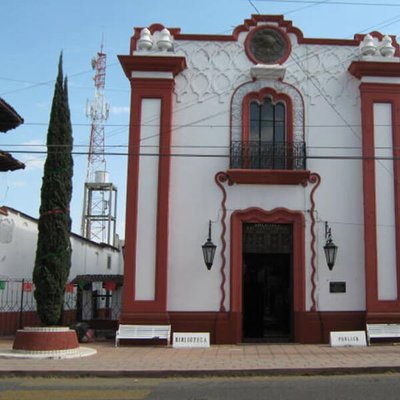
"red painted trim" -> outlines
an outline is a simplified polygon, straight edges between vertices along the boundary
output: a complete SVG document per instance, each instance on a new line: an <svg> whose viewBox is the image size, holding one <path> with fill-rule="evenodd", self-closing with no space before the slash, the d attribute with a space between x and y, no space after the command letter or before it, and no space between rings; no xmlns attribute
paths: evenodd
<svg viewBox="0 0 400 400"><path fill-rule="evenodd" d="M252 101L256 101L260 104L263 103L264 98L268 96L271 98L273 104L284 103L285 107L286 121L285 131L286 137L286 141L290 143L293 141L293 106L291 98L287 95L283 93L278 93L272 88L264 88L258 92L250 92L244 97L242 107L242 123L243 127L242 134L242 141L249 141L250 111L250 105Z"/></svg>
<svg viewBox="0 0 400 400"><path fill-rule="evenodd" d="M290 33L295 35L299 44L332 45L357 46L359 45L359 40L353 39L352 40L346 39L337 39L315 38L304 38L302 31L298 28L293 26L292 21L288 20L285 20L283 15L252 15L250 19L246 19L243 25L241 25L235 29L234 34L237 38L240 32L247 31L256 26L260 23L272 23L277 24L280 28L285 30L288 34Z"/></svg>
<svg viewBox="0 0 400 400"><path fill-rule="evenodd" d="M364 311L324 311L322 312L299 312L294 314L294 322L296 334L295 341L304 344L329 343L331 331L350 331L365 330L366 315Z"/></svg>
<svg viewBox="0 0 400 400"><path fill-rule="evenodd" d="M182 34L180 28L167 28L173 36L175 40L206 41L220 41L224 42L237 41L239 36L243 32L249 32L255 28L259 24L270 24L267 26L278 27L288 34L294 34L296 37L299 44L322 45L349 46L358 46L360 42L365 35L355 35L354 39L337 39L315 38L305 38L301 30L293 26L292 21L288 20L285 20L283 15L252 15L250 19L244 20L244 23L236 27L231 35L201 34ZM138 27L134 29L134 35L131 39L131 53L136 49L136 45L143 27ZM160 31L166 27L161 24L154 24L149 27L150 32Z"/></svg>
<svg viewBox="0 0 400 400"><path fill-rule="evenodd" d="M269 64L278 64L282 65L288 58L290 54L292 49L290 40L287 34L284 30L280 29L275 26L267 25L262 25L258 27L251 30L249 34L248 34L244 43L245 51L248 58L255 64L261 63L266 65L266 63L261 62L255 58L250 49L251 41L253 37L257 32L266 28L277 31L283 38L285 42L286 46L286 50L282 57L274 62Z"/></svg>
<svg viewBox="0 0 400 400"><path fill-rule="evenodd" d="M286 102L287 110L287 134L289 139L293 140L293 127L294 123L293 114L293 102L290 96L284 93L275 91L273 88L263 88L260 92L253 91L249 91L249 96L256 96L253 98L260 99L264 95L269 94L275 103L281 100ZM232 126L233 104L238 91L246 85L250 85L253 81L247 81L236 88L233 93L230 103L230 137L232 141ZM282 84L290 87L296 91L301 99L302 107L301 111L303 115L302 134L303 142L305 138L304 98L298 88L289 83L282 81ZM249 120L249 105L246 107L242 104L242 131L248 132ZM245 133L243 137L249 137L248 133ZM245 97L244 96L243 102L244 104Z"/></svg>
<svg viewBox="0 0 400 400"><path fill-rule="evenodd" d="M238 184L266 184L273 185L277 184L288 185L297 185L299 184L306 185L311 172L307 170L262 170L240 169L229 169L227 173L232 182Z"/></svg>
<svg viewBox="0 0 400 400"><path fill-rule="evenodd" d="M158 178L157 232L157 247L156 266L157 270L156 281L156 290L161 302L161 306L158 310L166 311L167 293L168 250L169 236L169 198L170 176L170 159L172 132L173 96L175 81L169 81L169 86L164 88L162 100L160 135L160 152ZM157 93L161 93L161 88L157 88Z"/></svg>
<svg viewBox="0 0 400 400"><path fill-rule="evenodd" d="M221 290L220 312L226 312L225 305L224 306L226 294L225 291L226 274L225 276L226 256L225 258L226 242L225 238L226 230L226 222L225 222L227 210L226 209L226 200L227 196L226 191L222 183L226 182L230 185L232 185L231 181L226 173L221 171L216 174L214 179L217 185L220 189L222 193L221 207L222 211L221 222L222 228L221 237L221 241L222 245L220 253L221 259L221 268L220 266L221 277L220 292Z"/></svg>
<svg viewBox="0 0 400 400"><path fill-rule="evenodd" d="M315 296L316 286L316 281L315 281L317 265L316 264L316 253L315 245L316 241L315 226L316 221L315 218L315 201L314 196L315 192L318 188L321 182L321 178L319 174L315 173L312 173L309 178L310 183L314 184L314 186L310 193L310 197L311 209L310 208L311 224L310 231L312 239L310 244L312 256L311 259L311 267L312 271L311 276L311 300L312 304L310 310L313 312L317 311L316 300Z"/></svg>
<svg viewBox="0 0 400 400"><path fill-rule="evenodd" d="M237 343L242 341L242 287L243 271L242 264L243 252L242 248L243 238L242 228L244 223L284 223L293 225L293 292L293 312L305 311L305 222L303 213L299 211L292 211L282 208L278 208L271 211L267 211L257 208L250 208L245 210L238 210L233 212L231 216L231 282L230 295L231 313L236 313L240 315L236 320L234 330L234 337ZM296 331L294 334L296 338Z"/></svg>
<svg viewBox="0 0 400 400"><path fill-rule="evenodd" d="M123 296L123 307L121 320L129 323L130 317L136 313L147 313L162 314L166 312L167 295L168 255L168 232L170 169L170 156L173 100L174 80L170 79L149 79L131 78L131 84L132 89L131 96L131 106L128 169L127 195L125 263L125 278ZM140 157L139 153L140 147L141 128L140 124L142 100L151 98L161 100L160 133L160 151L158 176L156 254L155 301L135 301L135 294L137 227L138 197L138 182L140 163ZM119 58L127 76L131 77L131 72L141 63L135 64L138 59L133 56L124 56ZM162 61L168 58L164 66L166 70L169 66L173 70L177 64L183 67L183 64L170 62L176 57L161 57Z"/></svg>
<svg viewBox="0 0 400 400"><path fill-rule="evenodd" d="M125 56L119 55L118 58L128 79L131 79L132 71L159 72L170 72L174 76L178 74L184 70L187 66L185 57L159 56L140 56L136 55L130 56Z"/></svg>
<svg viewBox="0 0 400 400"><path fill-rule="evenodd" d="M397 297L400 307L400 185L397 183L400 182L400 103L399 99L400 89L395 97L396 99L392 104L392 120L393 134L392 139L393 143L394 171L394 185L395 207L395 224L396 246L396 255L397 277Z"/></svg>
<svg viewBox="0 0 400 400"><path fill-rule="evenodd" d="M237 344L242 342L242 338L237 336L235 332L236 327L241 323L241 314L237 312L209 312L205 311L201 312L176 311L160 315L154 314L139 314L131 315L128 323L139 324L172 324L172 332L210 332L211 344ZM314 312L300 311L294 311L294 327L295 335L293 339L296 343L308 344L311 343L329 343L329 332L334 331L365 330L366 315L365 311ZM371 322L379 322L396 323L400 322L400 313L392 314L375 314L371 316ZM141 341L136 343L141 345L154 343Z"/></svg>
<svg viewBox="0 0 400 400"><path fill-rule="evenodd" d="M131 93L131 100L130 121L129 134L128 157L127 163L128 169L127 173L126 216L125 239L124 272L124 279L123 302L122 306L123 312L129 308L131 303L135 298L136 266L137 219L138 197L138 185L133 183L138 182L139 170L140 136L140 124L132 121L141 121L141 110L142 100L138 91L134 91L132 86Z"/></svg>
<svg viewBox="0 0 400 400"><path fill-rule="evenodd" d="M354 61L349 65L348 71L354 76L359 79L365 76L384 77L400 77L400 70L398 62L388 62Z"/></svg>
<svg viewBox="0 0 400 400"><path fill-rule="evenodd" d="M400 322L400 312L398 311L396 312L368 312L367 316L366 316L368 324L369 323L395 323L399 324Z"/></svg>
<svg viewBox="0 0 400 400"><path fill-rule="evenodd" d="M400 189L396 183L400 173L400 160L394 160L395 205L396 247L397 271L397 300L393 301L380 301L378 298L377 253L376 208L376 187L374 151L375 144L374 135L374 128L373 109L374 103L389 103L392 105L393 131L393 147L396 148L400 145L400 128L399 124L400 102L400 85L364 83L360 84L361 102L362 131L363 141L363 170L364 214L365 258L366 282L366 301L368 313L385 312L397 312L400 306ZM400 155L398 148L393 155Z"/></svg>

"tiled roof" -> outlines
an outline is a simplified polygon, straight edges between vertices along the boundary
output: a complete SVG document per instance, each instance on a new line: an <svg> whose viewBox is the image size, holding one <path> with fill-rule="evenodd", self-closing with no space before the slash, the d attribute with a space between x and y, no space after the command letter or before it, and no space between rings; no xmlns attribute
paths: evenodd
<svg viewBox="0 0 400 400"><path fill-rule="evenodd" d="M7 103L4 99L0 98L0 132L6 132L11 129L15 128L24 122L23 118Z"/></svg>
<svg viewBox="0 0 400 400"><path fill-rule="evenodd" d="M10 153L3 151L0 150L0 172L12 171L25 168L25 164L24 164L13 157Z"/></svg>

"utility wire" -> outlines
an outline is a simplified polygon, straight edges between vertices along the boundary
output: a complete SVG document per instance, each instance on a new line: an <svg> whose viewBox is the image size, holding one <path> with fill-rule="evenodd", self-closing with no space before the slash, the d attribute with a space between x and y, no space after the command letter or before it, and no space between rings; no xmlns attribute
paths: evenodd
<svg viewBox="0 0 400 400"><path fill-rule="evenodd" d="M161 158L166 157L193 158L231 158L229 154L204 154L186 153L161 153L125 152L106 152L103 154L110 156L124 156L157 157ZM304 158L307 160L313 159L320 160L338 160L342 161L347 160L347 161L354 160L374 160L378 161L382 160L389 161L400 161L400 157L390 156L375 156L353 155L346 156L342 155L308 155ZM41 154L45 155L49 152L45 150L33 150L29 151L23 150L15 150L12 154ZM90 153L86 151L72 151L71 154L76 155L87 155ZM294 159L299 157L291 157Z"/></svg>
<svg viewBox="0 0 400 400"><path fill-rule="evenodd" d="M0 97L1 96L26 90L31 89L42 86L50 85L55 83L55 82L54 78L53 80L46 81L35 83L29 86L22 88L12 90L0 93ZM86 70L69 75L68 74L68 78L74 77L82 75L89 73L93 73L93 72L92 68L91 70ZM120 64L116 62L108 65L107 66L108 68Z"/></svg>
<svg viewBox="0 0 400 400"><path fill-rule="evenodd" d="M252 1L253 0L248 0L248 1L250 4L255 10L258 14L260 14L259 10L257 8Z"/></svg>
<svg viewBox="0 0 400 400"><path fill-rule="evenodd" d="M239 127L243 125L227 124L203 124L190 123L186 124L172 124L170 127L174 129L179 128L207 128L209 129L220 128ZM159 128L163 126L163 125L156 123L153 124L149 123L133 123L131 124L106 124L106 127L118 127L113 131L108 132L110 133L114 133L114 131L120 131L122 127L122 129L128 128L129 126L136 127L154 127ZM361 127L363 124L353 124L347 123L345 124L305 124L304 126L307 128L338 128L357 127ZM49 123L41 122L24 122L23 126L24 125L29 126L47 126ZM400 126L400 124L388 124L378 123L373 126L380 127L385 127ZM89 123L72 123L72 126L81 127L87 127L92 125Z"/></svg>
<svg viewBox="0 0 400 400"><path fill-rule="evenodd" d="M293 10L288 11L282 14L286 15L294 13L306 9L319 5L325 4L331 1L329 0L325 0L323 1L319 1L312 4L307 5Z"/></svg>
<svg viewBox="0 0 400 400"><path fill-rule="evenodd" d="M366 2L358 2L342 1L332 0L334 1L329 1L329 5L342 5L359 6L392 7L400 7L400 3L388 3ZM264 2L273 3L271 2L280 3L286 3L303 4L307 4L318 5L322 2L315 0L252 0L258 2Z"/></svg>

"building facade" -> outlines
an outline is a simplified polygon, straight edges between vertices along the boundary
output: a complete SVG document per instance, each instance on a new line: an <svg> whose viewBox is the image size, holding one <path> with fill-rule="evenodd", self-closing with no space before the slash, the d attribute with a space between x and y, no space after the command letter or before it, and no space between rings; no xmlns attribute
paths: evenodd
<svg viewBox="0 0 400 400"><path fill-rule="evenodd" d="M120 312L123 281L123 256L121 248L94 242L72 232L70 237L72 250L71 261L71 267L65 292L64 313L64 323L74 324L78 321L88 321L93 328L104 327L115 327ZM0 214L0 336L13 334L24 326L35 326L41 324L36 314L36 302L34 298L34 286L32 278L36 252L38 232L38 220L10 207L1 206Z"/></svg>
<svg viewBox="0 0 400 400"><path fill-rule="evenodd" d="M123 310L120 323L171 323L174 331L209 331L213 343L238 343L248 341L290 341L304 343L327 342L330 331L365 329L365 322L400 322L400 239L399 132L400 82L399 46L394 37L375 32L345 40L305 38L300 29L281 16L256 15L246 20L229 35L204 35L184 34L178 29L155 24L147 28L136 28L131 41L130 54L118 57L131 86L131 112L130 119ZM204 264L201 246L207 238L209 221L211 225L211 239L217 246L212 268L208 271ZM323 249L331 235L338 248L335 266L328 268Z"/></svg>

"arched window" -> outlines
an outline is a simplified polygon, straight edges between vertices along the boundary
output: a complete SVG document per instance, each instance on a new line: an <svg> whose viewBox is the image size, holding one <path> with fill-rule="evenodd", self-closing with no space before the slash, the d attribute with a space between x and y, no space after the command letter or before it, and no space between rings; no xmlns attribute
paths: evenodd
<svg viewBox="0 0 400 400"><path fill-rule="evenodd" d="M287 157L286 146L286 116L285 105L282 101L274 104L269 96L263 98L263 102L251 101L249 113L249 140L247 144L248 148L249 168L266 169L285 169Z"/></svg>
<svg viewBox="0 0 400 400"><path fill-rule="evenodd" d="M231 135L229 177L233 182L249 184L297 184L306 182L310 173L306 168L306 148L304 140L304 103L300 92L293 86L279 80L265 79L258 79L239 86L233 94L231 104Z"/></svg>

